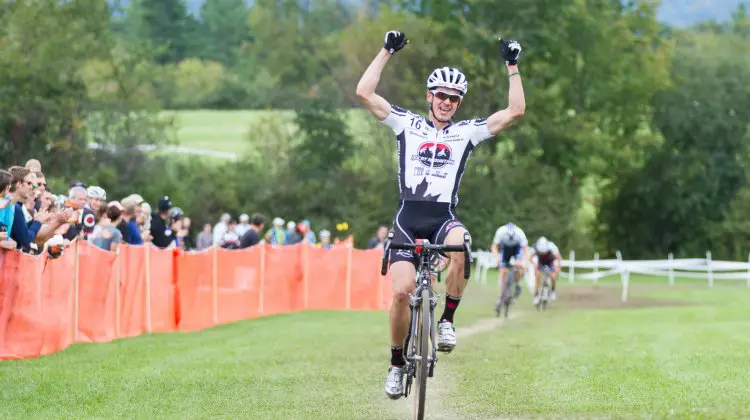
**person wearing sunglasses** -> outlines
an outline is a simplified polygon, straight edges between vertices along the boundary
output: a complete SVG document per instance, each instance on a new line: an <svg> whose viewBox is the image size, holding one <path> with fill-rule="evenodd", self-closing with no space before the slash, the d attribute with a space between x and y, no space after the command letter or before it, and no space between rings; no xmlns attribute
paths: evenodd
<svg viewBox="0 0 750 420"><path fill-rule="evenodd" d="M468 81L465 74L453 67L439 67L427 76L425 97L428 108L426 117L392 104L375 92L384 68L393 55L405 47L408 41L404 33L390 30L385 36L383 47L365 71L357 86L356 94L365 107L380 121L393 130L396 136L399 164L397 178L400 194L400 206L393 220L394 242L413 243L416 238L427 239L432 243L455 245L462 245L466 229L455 214L458 198L459 184L473 149L485 140L492 137L525 114L525 99L518 64L521 47L517 41L498 39L500 54L507 71L507 77L499 71L497 76L509 79L508 106L485 119L469 119L454 123L453 118L468 92ZM390 270L394 286L390 315L391 362L385 382L385 393L394 400L403 396L403 344L408 331L409 311L409 294L415 289L414 280L418 259L412 251L390 251ZM467 282L463 279L464 259L462 254L449 253L450 263L446 280L446 297L445 308L438 324L438 351L451 352L457 343L452 321Z"/></svg>

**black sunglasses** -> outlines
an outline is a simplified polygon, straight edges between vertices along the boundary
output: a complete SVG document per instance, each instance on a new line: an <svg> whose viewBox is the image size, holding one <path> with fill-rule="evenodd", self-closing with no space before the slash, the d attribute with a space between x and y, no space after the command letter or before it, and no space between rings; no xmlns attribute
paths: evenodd
<svg viewBox="0 0 750 420"><path fill-rule="evenodd" d="M441 91L437 91L432 94L437 98L442 101L449 99L451 103L457 103L461 101L461 96L457 95L452 95Z"/></svg>

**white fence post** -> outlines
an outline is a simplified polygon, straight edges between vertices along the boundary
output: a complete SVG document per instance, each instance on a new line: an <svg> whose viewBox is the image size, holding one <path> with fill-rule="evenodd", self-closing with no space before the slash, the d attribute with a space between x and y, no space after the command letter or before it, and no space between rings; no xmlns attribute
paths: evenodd
<svg viewBox="0 0 750 420"><path fill-rule="evenodd" d="M750 255L749 253L748 262L748 272L747 283L746 283L749 288L750 286Z"/></svg>
<svg viewBox="0 0 750 420"><path fill-rule="evenodd" d="M625 270L622 274L622 292L621 299L622 303L626 303L627 301L628 294L629 278L629 271Z"/></svg>
<svg viewBox="0 0 750 420"><path fill-rule="evenodd" d="M674 283L673 261L673 253L670 252L668 255L669 265L669 284L671 287Z"/></svg>
<svg viewBox="0 0 750 420"><path fill-rule="evenodd" d="M713 287L713 276L712 265L711 252L706 250L707 278L708 276L708 287L711 288Z"/></svg>
<svg viewBox="0 0 750 420"><path fill-rule="evenodd" d="M569 269L569 283L574 283L574 275L575 269L574 271L575 259L575 251L571 249L569 256L569 260L570 264Z"/></svg>
<svg viewBox="0 0 750 420"><path fill-rule="evenodd" d="M617 268L620 274L621 278L621 280L624 285L625 277L625 270L623 269L622 260L622 255L620 250L616 250L616 258L618 262Z"/></svg>
<svg viewBox="0 0 750 420"><path fill-rule="evenodd" d="M598 281L598 275L597 275L599 271L598 265L599 259L599 254L597 251L594 255L594 259L595 263L594 271L595 275L593 280L593 284L596 285L597 285Z"/></svg>

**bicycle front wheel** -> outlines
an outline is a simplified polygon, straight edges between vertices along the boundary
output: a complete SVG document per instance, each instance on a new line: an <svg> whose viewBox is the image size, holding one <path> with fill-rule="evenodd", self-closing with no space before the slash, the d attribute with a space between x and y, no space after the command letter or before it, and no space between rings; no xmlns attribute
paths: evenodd
<svg viewBox="0 0 750 420"><path fill-rule="evenodd" d="M514 292L513 291L515 287L516 277L514 268L511 268L506 275L506 279L502 294L503 298L504 306L504 318L508 318L510 306L512 304Z"/></svg>
<svg viewBox="0 0 750 420"><path fill-rule="evenodd" d="M419 321L417 326L418 330L417 343L417 354L415 358L416 378L416 392L414 392L413 407L413 418L417 420L423 420L425 415L426 385L430 364L429 359L430 355L429 350L430 328L432 322L430 308L430 291L426 289L421 292Z"/></svg>

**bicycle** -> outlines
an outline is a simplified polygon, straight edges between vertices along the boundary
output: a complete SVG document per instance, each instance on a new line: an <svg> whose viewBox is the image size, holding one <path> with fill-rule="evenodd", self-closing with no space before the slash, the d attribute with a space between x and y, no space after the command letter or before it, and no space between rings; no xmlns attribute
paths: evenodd
<svg viewBox="0 0 750 420"><path fill-rule="evenodd" d="M411 390L412 383L416 378L416 391L413 395L413 419L422 420L425 414L426 382L428 377L433 377L435 366L438 360L436 348L434 310L439 300L439 294L432 289L432 277L436 270L433 265L435 256L442 252L463 252L465 260L464 279L469 279L472 260L469 233L464 233L464 245L444 245L432 244L427 240L416 239L415 244L391 243L395 233L390 231L385 243L381 272L382 276L387 273L390 250L412 250L420 257L415 278L415 290L410 294L409 303L411 314L409 329L404 346L406 363L404 367L404 373L406 377L403 396L407 398Z"/></svg>
<svg viewBox="0 0 750 420"><path fill-rule="evenodd" d="M544 311L548 308L549 295L551 288L550 267L545 266L543 269L544 273L544 278L541 289L540 294L540 300L536 305L537 311Z"/></svg>
<svg viewBox="0 0 750 420"><path fill-rule="evenodd" d="M505 281L495 306L495 311L498 318L503 313L504 318L508 318L509 310L515 300L520 294L520 285L516 278L515 257L511 257L509 264L511 268L506 275Z"/></svg>

